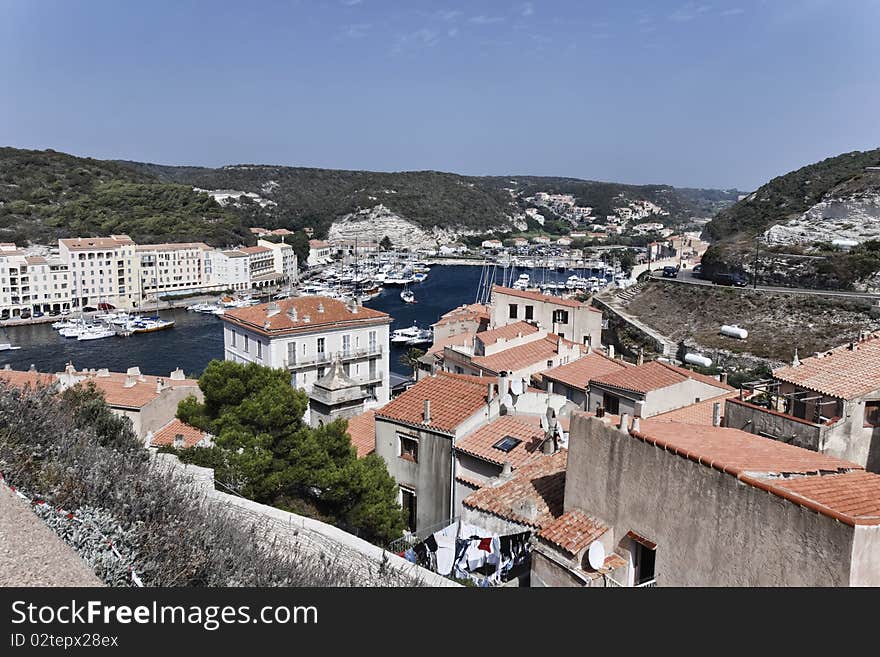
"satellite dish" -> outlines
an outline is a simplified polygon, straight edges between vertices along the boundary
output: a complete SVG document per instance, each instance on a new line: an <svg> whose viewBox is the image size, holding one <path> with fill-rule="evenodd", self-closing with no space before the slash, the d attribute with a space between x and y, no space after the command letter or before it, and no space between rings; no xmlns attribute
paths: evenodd
<svg viewBox="0 0 880 657"><path fill-rule="evenodd" d="M522 382L520 379L516 379L511 381L510 388L511 392L517 395L522 394L523 390Z"/></svg>
<svg viewBox="0 0 880 657"><path fill-rule="evenodd" d="M501 400L501 404L509 408L513 406L513 400L512 396L508 393L503 396Z"/></svg>
<svg viewBox="0 0 880 657"><path fill-rule="evenodd" d="M590 546L588 552L588 560L591 567L596 570L600 570L604 565L606 556L605 549L601 542L595 540Z"/></svg>

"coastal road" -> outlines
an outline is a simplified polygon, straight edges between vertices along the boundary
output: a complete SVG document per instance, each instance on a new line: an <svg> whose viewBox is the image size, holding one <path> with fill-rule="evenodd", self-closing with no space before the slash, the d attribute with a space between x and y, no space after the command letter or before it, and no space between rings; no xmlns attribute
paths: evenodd
<svg viewBox="0 0 880 657"><path fill-rule="evenodd" d="M735 289L755 289L760 291L776 293L790 293L817 296L847 297L859 299L880 300L880 293L871 293L812 289L758 285L756 289L750 283L745 287L726 286ZM653 270L651 274L652 278L668 282L674 282L680 284L685 284L709 286L716 286L710 281L695 277L690 269L679 270L678 276L674 279L665 278L660 271Z"/></svg>

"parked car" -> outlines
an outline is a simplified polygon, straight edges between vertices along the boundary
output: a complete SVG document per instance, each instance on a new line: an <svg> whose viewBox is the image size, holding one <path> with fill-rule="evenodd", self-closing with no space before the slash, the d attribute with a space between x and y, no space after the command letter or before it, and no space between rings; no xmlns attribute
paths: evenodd
<svg viewBox="0 0 880 657"><path fill-rule="evenodd" d="M702 279L703 277L702 271L702 267L699 263L692 268L692 274L694 278Z"/></svg>
<svg viewBox="0 0 880 657"><path fill-rule="evenodd" d="M679 272L679 268L674 266L664 266L662 270L662 276L668 278L677 278Z"/></svg>
<svg viewBox="0 0 880 657"><path fill-rule="evenodd" d="M71 311L68 309L64 309L60 311L60 315L63 316L69 316Z"/></svg>
<svg viewBox="0 0 880 657"><path fill-rule="evenodd" d="M44 315L44 313L40 311L34 311L31 315L35 318L43 317Z"/></svg>
<svg viewBox="0 0 880 657"><path fill-rule="evenodd" d="M52 317L60 315L61 311L56 309L54 309L49 312L49 316L53 316Z"/></svg>
<svg viewBox="0 0 880 657"><path fill-rule="evenodd" d="M717 285L725 285L741 287L745 287L747 283L746 279L739 274L731 273L726 273L722 274L717 274L713 277L712 282Z"/></svg>
<svg viewBox="0 0 880 657"><path fill-rule="evenodd" d="M97 308L90 306L86 306L82 308L83 313L84 312L96 312Z"/></svg>
<svg viewBox="0 0 880 657"><path fill-rule="evenodd" d="M103 302L98 304L98 309L104 311L114 310L117 308L113 305L108 303Z"/></svg>
<svg viewBox="0 0 880 657"><path fill-rule="evenodd" d="M31 313L29 309L24 309L21 311L20 318L23 319L27 319L31 317Z"/></svg>

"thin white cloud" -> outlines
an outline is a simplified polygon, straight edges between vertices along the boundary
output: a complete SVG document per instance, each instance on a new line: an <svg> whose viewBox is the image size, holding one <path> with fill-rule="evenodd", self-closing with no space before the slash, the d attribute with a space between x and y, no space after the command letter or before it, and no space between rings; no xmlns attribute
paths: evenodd
<svg viewBox="0 0 880 657"><path fill-rule="evenodd" d="M745 13L745 10L742 8L731 8L720 12L720 16L732 16L739 15Z"/></svg>
<svg viewBox="0 0 880 657"><path fill-rule="evenodd" d="M458 28L450 28L447 32L447 36L451 38L453 38L457 36L458 32Z"/></svg>
<svg viewBox="0 0 880 657"><path fill-rule="evenodd" d="M497 23L505 21L503 17L493 17L482 15L478 15L470 18L468 22L479 25L484 25Z"/></svg>
<svg viewBox="0 0 880 657"><path fill-rule="evenodd" d="M526 17L533 15L534 11L534 6L532 2L525 2L521 7L521 16Z"/></svg>
<svg viewBox="0 0 880 657"><path fill-rule="evenodd" d="M354 6L360 4L361 4L362 0L341 0L341 4L345 5L346 6Z"/></svg>
<svg viewBox="0 0 880 657"><path fill-rule="evenodd" d="M360 38L366 36L366 35L372 27L372 24L353 24L347 26L343 31L344 35L349 38Z"/></svg>
<svg viewBox="0 0 880 657"><path fill-rule="evenodd" d="M460 17L464 13L460 10L442 10L437 13L439 18L444 21L452 21Z"/></svg>
<svg viewBox="0 0 880 657"><path fill-rule="evenodd" d="M394 53L414 48L433 47L439 42L439 33L433 30L426 28L422 28L413 32L400 35L396 38L393 48Z"/></svg>

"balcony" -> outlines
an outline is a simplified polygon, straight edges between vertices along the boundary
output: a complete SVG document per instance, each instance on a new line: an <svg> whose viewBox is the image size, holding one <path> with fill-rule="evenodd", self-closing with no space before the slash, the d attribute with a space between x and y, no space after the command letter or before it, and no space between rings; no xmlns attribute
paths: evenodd
<svg viewBox="0 0 880 657"><path fill-rule="evenodd" d="M331 363L337 357L342 361L348 361L366 358L370 357L379 356L383 353L382 347L378 345L369 346L369 347L345 350L340 350L336 352L322 352L311 355L304 355L297 354L293 360L285 359L285 366L289 369L299 369L307 367Z"/></svg>

